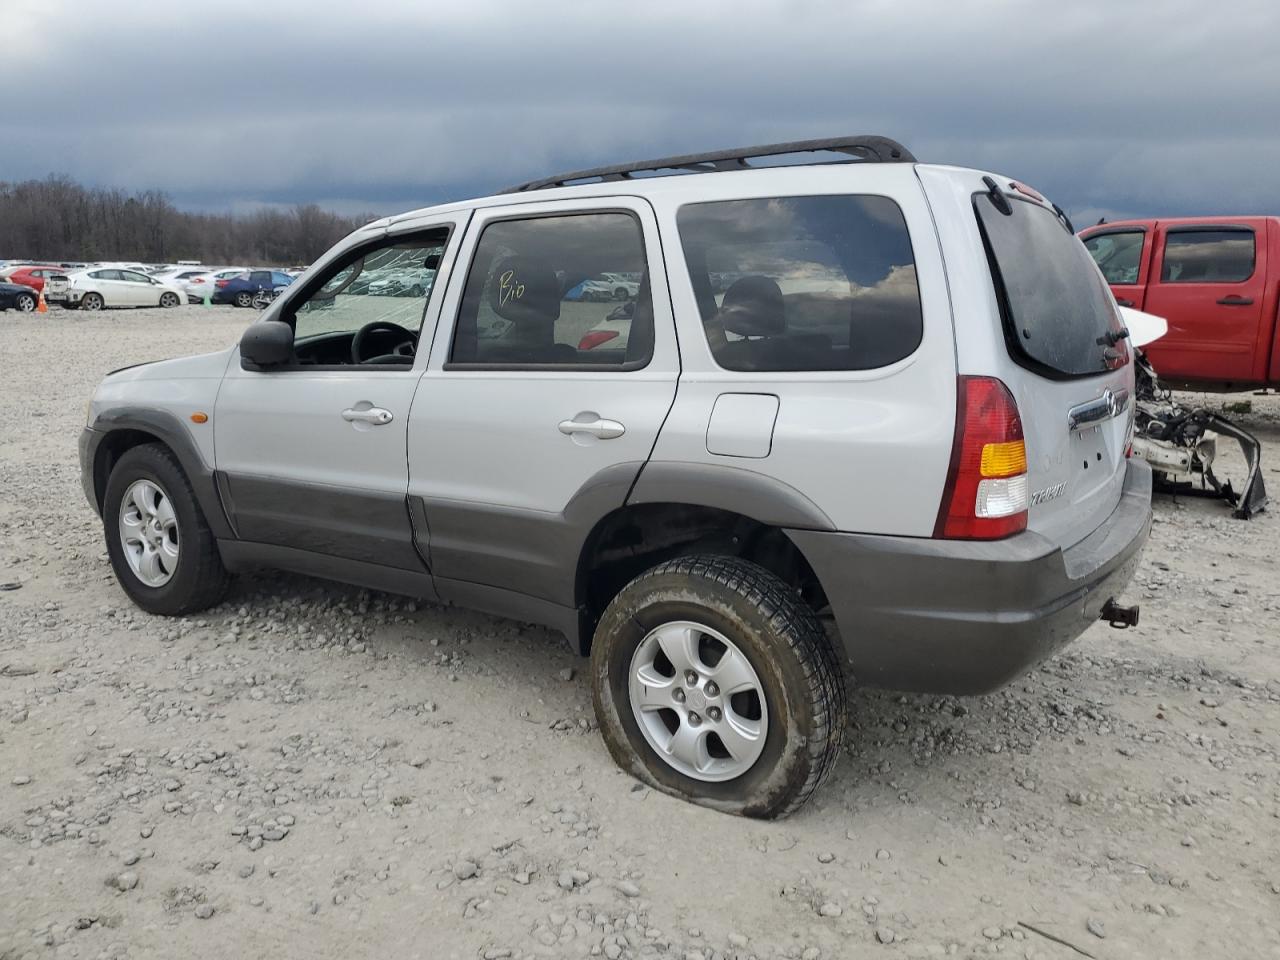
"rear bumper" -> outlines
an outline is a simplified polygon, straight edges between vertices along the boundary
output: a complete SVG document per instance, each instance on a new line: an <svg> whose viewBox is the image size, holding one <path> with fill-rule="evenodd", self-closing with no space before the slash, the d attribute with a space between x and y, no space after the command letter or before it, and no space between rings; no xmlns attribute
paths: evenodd
<svg viewBox="0 0 1280 960"><path fill-rule="evenodd" d="M981 694L1002 686L1080 635L1097 620L1106 600L1119 597L1135 570L1151 524L1151 471L1143 461L1129 460L1121 499L1112 514L1088 537L1064 551L1032 531L994 542L967 542L791 530L787 532L814 569L829 598L856 677L867 685L899 690L955 694Z"/></svg>

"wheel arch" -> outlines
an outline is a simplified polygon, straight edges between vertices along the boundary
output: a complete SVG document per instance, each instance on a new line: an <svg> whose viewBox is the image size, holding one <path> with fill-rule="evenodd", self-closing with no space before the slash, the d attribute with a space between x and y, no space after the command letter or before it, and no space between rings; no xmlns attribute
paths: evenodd
<svg viewBox="0 0 1280 960"><path fill-rule="evenodd" d="M633 577L662 562L682 556L713 554L749 560L779 576L816 612L828 606L825 591L814 569L782 524L720 505L684 500L630 502L600 518L587 534L580 547L575 572L574 593L581 620L576 645L579 653L589 653L595 626L611 600Z"/></svg>
<svg viewBox="0 0 1280 960"><path fill-rule="evenodd" d="M119 458L130 449L149 443L161 443L173 453L187 477L211 531L220 539L235 538L234 532L223 505L212 466L206 463L189 431L176 415L160 410L133 407L103 411L90 427L102 437L96 443L91 467L95 505L101 515L108 479Z"/></svg>

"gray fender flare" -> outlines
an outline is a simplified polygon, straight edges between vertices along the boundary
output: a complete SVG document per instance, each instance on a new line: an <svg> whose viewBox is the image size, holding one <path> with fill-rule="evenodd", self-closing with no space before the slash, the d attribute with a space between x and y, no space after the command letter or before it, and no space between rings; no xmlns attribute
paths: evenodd
<svg viewBox="0 0 1280 960"><path fill-rule="evenodd" d="M187 426L173 413L148 408L123 406L103 411L88 428L101 436L92 452L92 463L84 465L92 471L95 493L100 508L106 479L99 471L102 446L112 433L127 430L137 431L153 435L171 449L185 472L212 533L219 539L235 539L235 533L225 511L218 490L213 466L205 462Z"/></svg>

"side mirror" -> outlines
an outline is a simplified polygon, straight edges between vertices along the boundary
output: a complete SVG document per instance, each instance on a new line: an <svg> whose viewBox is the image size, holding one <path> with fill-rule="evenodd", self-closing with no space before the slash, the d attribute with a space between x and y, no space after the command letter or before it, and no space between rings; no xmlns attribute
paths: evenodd
<svg viewBox="0 0 1280 960"><path fill-rule="evenodd" d="M276 320L255 322L249 326L241 337L240 344L241 365L244 369L259 370L280 366L293 359L293 351L294 331L289 324Z"/></svg>

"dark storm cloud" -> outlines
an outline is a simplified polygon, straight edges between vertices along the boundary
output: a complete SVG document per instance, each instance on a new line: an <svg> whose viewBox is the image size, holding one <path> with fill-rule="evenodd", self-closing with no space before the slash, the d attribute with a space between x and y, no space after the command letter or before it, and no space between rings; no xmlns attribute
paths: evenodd
<svg viewBox="0 0 1280 960"><path fill-rule="evenodd" d="M904 140L921 159L989 167L1029 181L1081 216L1122 213L1268 212L1280 209L1280 71L1274 66L1280 7L1265 2L1176 0L1144 4L1097 0L984 3L595 3L380 3L361 6L316 3L113 4L18 1L5 26L42 39L0 62L0 83L9 103L30 102L39 109L0 110L0 180L62 173L93 184L167 190L180 204L212 208L312 200L350 210L392 211L484 191L546 172L635 157L850 132L878 132Z"/></svg>

